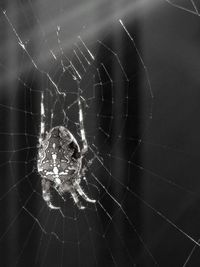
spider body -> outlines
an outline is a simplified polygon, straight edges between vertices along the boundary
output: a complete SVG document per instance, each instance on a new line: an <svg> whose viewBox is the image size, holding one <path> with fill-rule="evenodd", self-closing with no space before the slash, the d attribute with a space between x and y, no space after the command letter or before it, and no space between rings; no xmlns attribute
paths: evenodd
<svg viewBox="0 0 200 267"><path fill-rule="evenodd" d="M38 161L37 163L38 171L42 178L42 188L43 198L51 209L61 209L55 206L51 203L51 194L50 189L53 187L62 198L65 193L69 192L78 208L82 209L86 208L80 203L79 196L80 196L88 202L93 202L94 204L95 200L89 198L84 192L80 185L81 179L84 177L86 168L82 166L82 159L85 151L81 151L79 146L76 140L70 131L66 128L62 126L56 126L46 133L46 137L42 140L40 140L40 146L38 156Z"/></svg>

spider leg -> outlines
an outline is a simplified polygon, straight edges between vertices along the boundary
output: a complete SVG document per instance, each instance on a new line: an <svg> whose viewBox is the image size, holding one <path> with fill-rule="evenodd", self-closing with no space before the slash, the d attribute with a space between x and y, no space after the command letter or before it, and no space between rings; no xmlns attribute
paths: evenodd
<svg viewBox="0 0 200 267"><path fill-rule="evenodd" d="M39 141L39 145L41 145L43 138L44 140L45 130L45 120L44 122L45 117L44 102L44 94L42 91L41 95L41 99L40 110L41 119L40 126L40 134Z"/></svg>
<svg viewBox="0 0 200 267"><path fill-rule="evenodd" d="M91 199L88 197L80 186L81 185L77 185L76 190L81 197L88 202L94 203L97 201L93 199Z"/></svg>
<svg viewBox="0 0 200 267"><path fill-rule="evenodd" d="M75 203L78 207L80 209L85 209L85 208L81 203L76 192L74 191L72 191L71 194L73 199Z"/></svg>
<svg viewBox="0 0 200 267"><path fill-rule="evenodd" d="M85 175L88 169L92 164L96 157L95 157L91 159L85 164L87 165L83 165L82 168L81 172L81 176L86 180Z"/></svg>
<svg viewBox="0 0 200 267"><path fill-rule="evenodd" d="M55 185L54 187L55 191L57 192L64 202L66 201L64 197L63 198L63 193L59 188L58 186L58 189Z"/></svg>
<svg viewBox="0 0 200 267"><path fill-rule="evenodd" d="M81 154L84 155L88 150L88 145L85 132L83 118L83 113L81 101L80 94L80 92L81 90L79 86L78 90L78 100L79 114L79 118L80 130L81 138L83 145L82 149L81 150ZM77 84L79 85L79 83Z"/></svg>
<svg viewBox="0 0 200 267"><path fill-rule="evenodd" d="M46 180L47 179L42 179L42 194L43 198L47 205L50 209L60 209L60 207L58 207L54 206L51 202L50 184L50 181Z"/></svg>

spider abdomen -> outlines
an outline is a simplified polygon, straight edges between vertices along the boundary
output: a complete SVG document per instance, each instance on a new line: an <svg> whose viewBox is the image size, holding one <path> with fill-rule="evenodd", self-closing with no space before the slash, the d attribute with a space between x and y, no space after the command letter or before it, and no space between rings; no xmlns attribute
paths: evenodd
<svg viewBox="0 0 200 267"><path fill-rule="evenodd" d="M39 151L38 164L38 171L42 177L52 181L58 177L62 180L68 180L72 178L76 174L80 172L81 166L80 149L77 142L71 133L65 127L61 126L57 126L52 128L50 132L46 134L46 138L42 142L41 147Z"/></svg>

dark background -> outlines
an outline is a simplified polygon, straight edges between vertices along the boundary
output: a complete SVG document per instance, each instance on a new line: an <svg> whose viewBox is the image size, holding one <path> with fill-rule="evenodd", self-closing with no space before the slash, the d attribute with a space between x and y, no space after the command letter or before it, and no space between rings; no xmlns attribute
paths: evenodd
<svg viewBox="0 0 200 267"><path fill-rule="evenodd" d="M1 48L0 57L1 71L0 96L0 148L1 172L0 195L0 266L136 266L140 267L159 266L199 266L200 256L197 243L200 235L199 224L200 219L199 200L199 161L200 135L199 116L200 112L199 99L199 17L193 13L175 7L164 1L83 1L61 1L56 4L52 1L36 2L8 1L0 6L7 9L12 26L1 12L0 19ZM16 36L13 32L12 24L26 45L28 51L42 70L49 71L55 79L61 75L60 64L53 66L48 53L50 48L59 54L56 25L61 25L61 42L64 52L69 55L78 35L83 36L89 46L98 52L93 66L99 69L104 87L96 87L95 99L89 101L89 108L85 112L85 127L89 142L96 145L99 156L103 158L107 171L96 161L87 174L92 185L98 186L99 190L95 190L93 186L89 186L90 192L98 198L105 211L98 205L82 213L77 210L69 198L64 208L66 218L48 210L41 197L40 179L36 169L40 103L41 90L53 89L46 78L34 67L29 58L19 45ZM115 56L101 45L92 45L98 38L118 55L126 73L130 81L126 82ZM135 47L118 22L119 17L123 20L143 58L144 66L139 58ZM85 89L90 84L94 68L89 69L89 74L82 84ZM100 66L103 61L114 82L112 91L110 79ZM83 97L88 99L92 93L91 86L83 91ZM153 95L153 99L150 93L146 70L147 68ZM53 231L61 235L62 240L58 241L51 233ZM105 188L101 187L91 176L96 175ZM73 111L69 114L73 128L74 115ZM192 6L183 1L184 6L192 10ZM46 100L49 111L53 102ZM100 129L109 134L106 138ZM70 97L69 103L74 100Z"/></svg>

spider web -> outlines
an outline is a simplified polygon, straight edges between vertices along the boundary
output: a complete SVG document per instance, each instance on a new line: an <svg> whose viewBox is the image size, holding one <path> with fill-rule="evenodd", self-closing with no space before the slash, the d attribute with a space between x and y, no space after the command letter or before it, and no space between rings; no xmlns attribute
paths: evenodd
<svg viewBox="0 0 200 267"><path fill-rule="evenodd" d="M73 4L60 1L57 6L52 2L37 3L17 1L11 5L2 6L1 13L2 37L3 40L0 59L1 75L1 148L1 186L0 192L1 218L0 237L2 266L198 266L199 258L199 226L200 214L197 204L199 200L198 173L198 154L199 135L197 123L198 106L196 102L198 91L198 67L194 45L199 13L197 4L193 1L182 1L182 5L177 1L141 1L110 4L105 8L104 3L97 2L89 2ZM83 119L89 150L83 161L88 167L86 178L82 180L81 186L89 197L97 200L96 204L86 203L86 209L82 211L77 208L68 193L62 200L54 191L53 198L55 203L61 206L61 210L50 210L42 198L41 187L41 178L37 172L37 156L41 117L41 101L44 96L45 126L47 131L58 124L69 128L81 147L78 98L79 92L83 111ZM81 88L78 88L74 75L79 78ZM178 59L178 64L174 64L174 58ZM178 38L186 40L185 45ZM102 7L105 13L99 12ZM176 25L179 17L180 24Z"/></svg>

